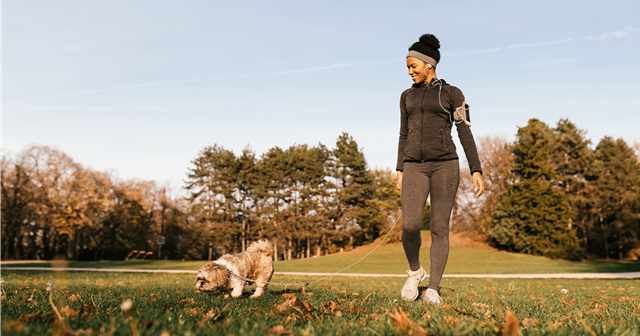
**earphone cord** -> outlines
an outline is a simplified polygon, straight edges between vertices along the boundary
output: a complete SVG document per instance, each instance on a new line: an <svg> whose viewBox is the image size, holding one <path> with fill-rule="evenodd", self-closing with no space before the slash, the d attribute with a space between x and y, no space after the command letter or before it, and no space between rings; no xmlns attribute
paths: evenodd
<svg viewBox="0 0 640 336"><path fill-rule="evenodd" d="M441 80L433 76L425 74L428 78L429 77L433 78L438 84L437 84L439 87L438 100L439 98L439 104L443 111L447 113L449 116L449 120L453 123L458 123L463 121L455 121L453 118L453 117L449 111L445 109L441 103L441 95L442 85Z"/></svg>

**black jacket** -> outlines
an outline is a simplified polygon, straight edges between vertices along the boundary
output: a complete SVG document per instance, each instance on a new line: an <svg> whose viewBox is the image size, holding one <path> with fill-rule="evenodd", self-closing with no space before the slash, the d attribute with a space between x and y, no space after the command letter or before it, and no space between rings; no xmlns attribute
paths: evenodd
<svg viewBox="0 0 640 336"><path fill-rule="evenodd" d="M430 84L416 84L402 93L400 102L401 122L398 150L398 157L396 170L403 171L404 162L415 162L440 161L458 159L455 146L451 137L452 119L453 112L464 103L465 99L460 89L448 84L443 80L437 80L433 79ZM476 147L470 127L463 122L456 122L457 132L466 155L471 173L482 171Z"/></svg>

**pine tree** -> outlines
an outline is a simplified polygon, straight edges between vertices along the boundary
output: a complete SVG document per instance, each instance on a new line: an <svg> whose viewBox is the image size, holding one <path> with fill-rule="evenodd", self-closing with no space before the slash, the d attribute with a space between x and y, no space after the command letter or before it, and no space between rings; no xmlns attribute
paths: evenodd
<svg viewBox="0 0 640 336"><path fill-rule="evenodd" d="M185 189L190 192L189 199L193 203L192 213L197 216L201 222L206 224L212 235L229 249L236 251L241 249L238 238L241 234L241 228L239 224L240 205L236 198L238 189L238 175L240 168L239 162L233 152L217 145L203 149L192 163L194 167L189 169L188 177Z"/></svg>
<svg viewBox="0 0 640 336"><path fill-rule="evenodd" d="M594 152L589 148L591 141L585 138L586 131L579 129L571 122L567 119L561 119L558 123L554 131L559 137L559 144L556 159L558 174L559 185L562 189L569 197L569 210L576 214L575 222L571 221L570 224L575 223L578 229L577 233L581 239L585 248L588 249L589 242L588 237L587 216L591 191L590 182L597 176L594 172Z"/></svg>
<svg viewBox="0 0 640 336"><path fill-rule="evenodd" d="M554 164L554 157L557 152L558 138L547 125L536 119L531 119L526 127L519 128L516 144L514 148L514 158L513 173L517 181L510 186L500 200L496 213L493 228L488 232L496 246L512 251L573 260L580 259L582 255L582 249L578 241L575 230L570 227L570 220L574 214L569 211L568 196L556 187L558 177Z"/></svg>
<svg viewBox="0 0 640 336"><path fill-rule="evenodd" d="M336 227L343 229L361 229L365 240L371 241L378 237L383 224L378 216L379 210L373 200L375 196L374 178L368 169L366 161L355 140L348 133L344 133L337 139L336 148L332 151L333 159L329 167L329 175L332 179L337 190L336 195L337 204L334 209L333 218Z"/></svg>
<svg viewBox="0 0 640 336"><path fill-rule="evenodd" d="M593 182L592 192L588 206L589 210L588 230L589 240L589 253L599 257L623 259L631 249L639 247L640 217L640 165L633 149L623 140L604 137L595 149L595 169L597 178Z"/></svg>

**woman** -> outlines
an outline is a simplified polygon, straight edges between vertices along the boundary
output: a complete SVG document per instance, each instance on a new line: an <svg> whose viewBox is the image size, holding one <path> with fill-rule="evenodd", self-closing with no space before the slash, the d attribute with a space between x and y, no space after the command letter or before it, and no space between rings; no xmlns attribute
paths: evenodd
<svg viewBox="0 0 640 336"><path fill-rule="evenodd" d="M402 191L402 205L403 221L402 242L410 268L407 281L400 294L404 300L413 301L418 297L418 284L427 276L419 261L419 251L421 244L420 230L422 225L423 212L427 198L431 194L431 218L430 225L432 241L430 256L429 286L423 297L424 302L441 305L442 300L438 293L439 285L446 263L449 251L449 221L459 183L459 170L458 157L451 136L451 129L454 123L468 161L477 198L484 193L481 166L468 119L468 106L461 91L437 78L435 70L440 57L440 43L434 35L426 34L410 47L406 60L409 74L415 84L402 93L400 102L401 122L398 151L397 172L397 188Z"/></svg>

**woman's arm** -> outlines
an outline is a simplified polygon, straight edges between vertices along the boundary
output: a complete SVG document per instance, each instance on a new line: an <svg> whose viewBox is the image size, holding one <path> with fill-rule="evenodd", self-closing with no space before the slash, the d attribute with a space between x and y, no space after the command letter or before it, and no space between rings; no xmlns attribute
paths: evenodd
<svg viewBox="0 0 640 336"><path fill-rule="evenodd" d="M404 162L404 150L406 145L407 137L409 132L408 123L408 116L405 105L405 97L407 90L401 95L400 104L400 126L398 147L397 162L396 170L402 173Z"/></svg>

